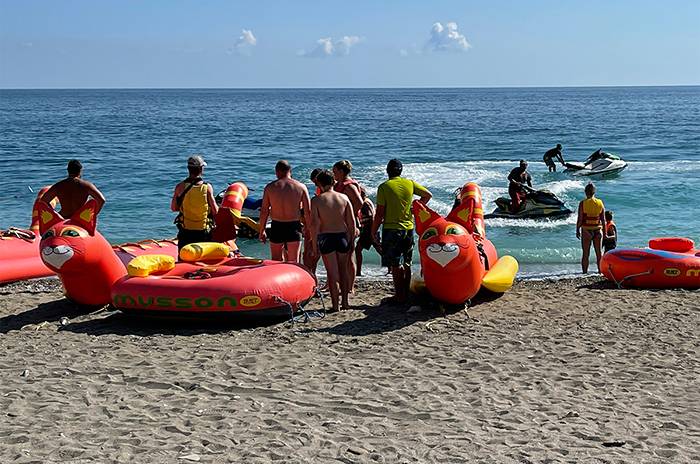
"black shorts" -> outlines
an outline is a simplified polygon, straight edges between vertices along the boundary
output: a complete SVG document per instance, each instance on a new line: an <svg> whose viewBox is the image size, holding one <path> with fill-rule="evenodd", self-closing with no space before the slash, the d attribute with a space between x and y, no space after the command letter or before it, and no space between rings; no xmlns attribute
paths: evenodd
<svg viewBox="0 0 700 464"><path fill-rule="evenodd" d="M277 244L291 242L297 242L302 240L302 225L300 221L293 221L285 222L272 220L268 235L270 242Z"/></svg>
<svg viewBox="0 0 700 464"><path fill-rule="evenodd" d="M321 254L329 254L334 252L341 253L348 253L350 250L350 244L348 241L346 233L322 233L317 236L318 247Z"/></svg>
<svg viewBox="0 0 700 464"><path fill-rule="evenodd" d="M608 252L616 248L616 240L603 238L603 242L604 252Z"/></svg>
<svg viewBox="0 0 700 464"><path fill-rule="evenodd" d="M414 243L414 234L413 230L404 230L384 229L382 233L382 266L387 267L399 267L401 264L411 266Z"/></svg>
<svg viewBox="0 0 700 464"><path fill-rule="evenodd" d="M545 163L548 167L556 167L556 166L552 158L546 157L543 158L543 159Z"/></svg>
<svg viewBox="0 0 700 464"><path fill-rule="evenodd" d="M371 225L361 228L357 243L357 248L364 250L369 250L372 246L375 243L371 234Z"/></svg>
<svg viewBox="0 0 700 464"><path fill-rule="evenodd" d="M196 230L180 229L177 236L178 240L178 250L180 250L185 246L192 243L205 242L211 241L211 232L204 230Z"/></svg>

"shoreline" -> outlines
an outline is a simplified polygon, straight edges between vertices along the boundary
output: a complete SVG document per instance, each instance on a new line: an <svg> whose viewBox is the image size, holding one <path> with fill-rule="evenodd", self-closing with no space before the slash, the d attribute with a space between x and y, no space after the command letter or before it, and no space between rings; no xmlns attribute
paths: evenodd
<svg viewBox="0 0 700 464"><path fill-rule="evenodd" d="M350 310L297 324L223 325L142 321L106 309L86 314L62 298L58 279L45 279L0 286L0 407L0 457L3 462L268 462L274 460L285 462L690 462L700 459L700 389L698 382L700 340L694 331L700 322L700 291L668 290L617 290L597 276L557 281L518 281L512 290L499 297L478 297L471 308L442 316L436 309L411 313L382 301L391 293L390 281L360 281ZM316 299L306 309L321 309Z"/></svg>

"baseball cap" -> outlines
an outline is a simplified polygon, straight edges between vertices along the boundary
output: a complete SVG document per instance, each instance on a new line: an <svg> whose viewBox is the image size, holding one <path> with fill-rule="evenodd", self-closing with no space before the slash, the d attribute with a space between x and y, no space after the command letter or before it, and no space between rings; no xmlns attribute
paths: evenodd
<svg viewBox="0 0 700 464"><path fill-rule="evenodd" d="M207 164L204 160L202 156L198 155L194 155L188 158L187 166L190 167L202 167L207 166Z"/></svg>

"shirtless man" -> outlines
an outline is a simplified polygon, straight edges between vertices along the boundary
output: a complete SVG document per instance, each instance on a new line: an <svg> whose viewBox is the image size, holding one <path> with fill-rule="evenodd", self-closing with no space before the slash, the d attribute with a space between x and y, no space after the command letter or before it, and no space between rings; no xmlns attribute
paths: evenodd
<svg viewBox="0 0 700 464"><path fill-rule="evenodd" d="M338 311L340 305L344 310L349 308L348 296L351 290L352 277L349 271L348 262L351 256L352 244L357 234L354 210L347 196L333 190L333 175L328 171L322 171L316 178L317 183L321 189L321 194L316 196L311 200L312 240L312 248L315 255L321 255L327 272L328 285L330 292L333 312Z"/></svg>
<svg viewBox="0 0 700 464"><path fill-rule="evenodd" d="M67 167L68 177L56 183L47 191L41 196L41 200L49 204L57 197L61 208L59 214L65 218L69 218L79 209L85 204L89 196L97 202L96 211L97 214L101 210L106 200L102 193L92 183L81 178L82 170L82 165L79 160L74 159L69 161Z"/></svg>
<svg viewBox="0 0 700 464"><path fill-rule="evenodd" d="M293 179L290 164L285 160L281 160L276 163L275 170L277 180L268 184L264 190L260 215L260 221L261 227L259 237L264 244L268 238L265 228L268 216L271 220L271 224L269 237L271 252L271 259L299 263L301 251L302 227L300 210L303 210L305 223L310 224L310 201L308 191L305 185Z"/></svg>

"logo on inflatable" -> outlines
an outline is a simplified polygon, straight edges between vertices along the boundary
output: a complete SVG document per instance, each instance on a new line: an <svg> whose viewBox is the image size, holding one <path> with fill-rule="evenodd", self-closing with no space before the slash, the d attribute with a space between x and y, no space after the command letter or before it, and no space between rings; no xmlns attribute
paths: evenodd
<svg viewBox="0 0 700 464"><path fill-rule="evenodd" d="M681 275L681 271L679 269L675 268L667 268L665 269L664 270L664 275L668 277L677 277Z"/></svg>
<svg viewBox="0 0 700 464"><path fill-rule="evenodd" d="M184 297L150 296L118 294L113 297L113 305L117 307L161 308L165 309L169 308L186 309L220 309L233 308L237 306L237 302L235 298L231 297L221 297L216 299L205 297L192 298Z"/></svg>
<svg viewBox="0 0 700 464"><path fill-rule="evenodd" d="M240 304L243 306L247 307L251 307L259 305L262 301L262 300L259 296L253 295L249 295L240 299Z"/></svg>

